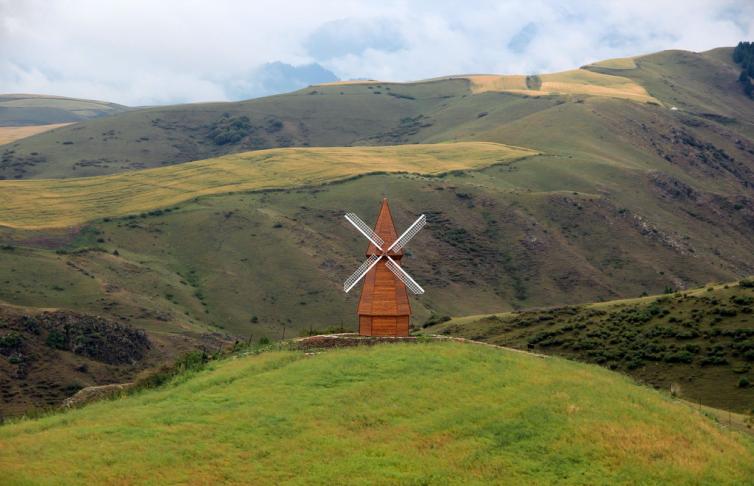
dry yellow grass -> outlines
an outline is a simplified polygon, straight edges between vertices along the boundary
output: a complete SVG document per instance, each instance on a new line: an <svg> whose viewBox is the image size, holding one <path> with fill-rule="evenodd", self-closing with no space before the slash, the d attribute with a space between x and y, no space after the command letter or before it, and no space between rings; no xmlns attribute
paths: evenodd
<svg viewBox="0 0 754 486"><path fill-rule="evenodd" d="M541 85L537 90L527 88L525 81L525 76L513 75L515 76L503 75L499 76L489 75L470 76L466 77L471 83L471 89L473 93L494 92L508 92L519 93L536 96L554 94L576 94L620 98L643 102L648 101L657 102L641 85L627 78L597 73L582 69L578 69L557 73L540 75Z"/></svg>
<svg viewBox="0 0 754 486"><path fill-rule="evenodd" d="M199 196L231 192L315 185L373 172L407 172L434 174L455 170L474 169L537 154L529 149L484 142L455 143L370 147L288 148L248 152L172 166L106 176L72 179L0 181L0 225L16 228L35 229L72 226L103 217L137 213L171 205Z"/></svg>
<svg viewBox="0 0 754 486"><path fill-rule="evenodd" d="M63 123L59 124L38 125L28 126L20 126L0 127L0 145L6 144L24 138L51 130L57 128L68 125L70 123Z"/></svg>

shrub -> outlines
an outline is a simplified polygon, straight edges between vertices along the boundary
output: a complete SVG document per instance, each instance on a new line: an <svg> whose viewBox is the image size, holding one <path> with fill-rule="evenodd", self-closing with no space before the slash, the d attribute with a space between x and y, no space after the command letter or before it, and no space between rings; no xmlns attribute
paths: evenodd
<svg viewBox="0 0 754 486"><path fill-rule="evenodd" d="M451 320L451 317L447 315L440 316L433 313L421 327L424 328L430 327Z"/></svg>
<svg viewBox="0 0 754 486"><path fill-rule="evenodd" d="M253 129L250 120L247 116L231 117L225 115L210 126L208 137L217 145L222 145L236 143L240 141L247 136L252 133Z"/></svg>
<svg viewBox="0 0 754 486"><path fill-rule="evenodd" d="M746 388L750 386L751 384L748 378L749 377L744 376L740 378L738 382L738 387L741 388Z"/></svg>
<svg viewBox="0 0 754 486"><path fill-rule="evenodd" d="M750 279L743 279L739 281L739 286L743 288L754 288L754 278Z"/></svg>
<svg viewBox="0 0 754 486"><path fill-rule="evenodd" d="M527 89L532 90L539 90L542 84L541 79L538 75L526 75L525 82Z"/></svg>
<svg viewBox="0 0 754 486"><path fill-rule="evenodd" d="M264 336L258 340L259 345L266 345L270 344L270 341L268 337Z"/></svg>
<svg viewBox="0 0 754 486"><path fill-rule="evenodd" d="M691 363L693 360L693 354L688 351L681 351L671 354L667 354L664 359L665 362L672 363Z"/></svg>
<svg viewBox="0 0 754 486"><path fill-rule="evenodd" d="M66 349L66 338L64 334L58 331L53 329L49 333L46 340L46 345L52 348L57 349Z"/></svg>
<svg viewBox="0 0 754 486"><path fill-rule="evenodd" d="M734 304L743 306L748 305L754 303L754 299L750 296L734 296L730 299Z"/></svg>
<svg viewBox="0 0 754 486"><path fill-rule="evenodd" d="M0 350L5 349L15 349L21 345L22 339L20 335L16 332L12 332L8 334L0 337Z"/></svg>

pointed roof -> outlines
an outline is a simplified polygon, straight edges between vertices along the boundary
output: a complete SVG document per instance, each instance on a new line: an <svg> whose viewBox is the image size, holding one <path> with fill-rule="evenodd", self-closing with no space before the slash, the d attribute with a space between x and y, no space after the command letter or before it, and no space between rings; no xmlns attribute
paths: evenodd
<svg viewBox="0 0 754 486"><path fill-rule="evenodd" d="M383 198L377 221L375 225L374 230L385 242L383 246L385 249L391 245L398 237L393 221L387 198ZM374 244L370 243L367 250L366 255L381 254ZM388 255L403 255L402 249L398 251L391 251Z"/></svg>

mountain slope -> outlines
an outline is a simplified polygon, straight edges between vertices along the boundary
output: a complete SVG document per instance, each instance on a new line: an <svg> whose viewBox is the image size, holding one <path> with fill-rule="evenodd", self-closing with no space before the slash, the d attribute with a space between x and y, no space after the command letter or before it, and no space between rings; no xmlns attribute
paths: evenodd
<svg viewBox="0 0 754 486"><path fill-rule="evenodd" d="M127 107L113 103L98 101L43 95L19 94L0 95L0 127L55 124L76 122L104 116L125 111Z"/></svg>
<svg viewBox="0 0 754 486"><path fill-rule="evenodd" d="M434 175L455 171L481 168L509 162L538 154L527 149L483 142L467 142L429 145L407 145L384 147L277 149L248 152L174 166L123 174L69 180L11 181L2 184L3 191L0 195L0 225L15 228L44 228L67 227L108 216L114 217L154 210L202 196L234 192L269 190L326 184L370 173L413 172Z"/></svg>
<svg viewBox="0 0 754 486"><path fill-rule="evenodd" d="M426 332L460 336L501 345L533 350L601 364L612 369L619 370L662 389L670 390L692 402L754 414L754 386L746 385L754 380L754 280L743 280L737 284L714 285L686 292L578 306L571 306L458 318L427 327Z"/></svg>
<svg viewBox="0 0 754 486"><path fill-rule="evenodd" d="M6 146L0 164L0 176L7 178L35 178L91 176L202 159L230 153L286 146L331 146L424 143L461 139L488 141L555 149L573 156L611 154L615 158L662 159L666 156L682 156L682 146L660 154L640 130L665 132L694 130L694 137L715 146L734 158L751 157L754 116L752 105L736 84L736 68L731 59L725 60L729 48L700 53L670 51L634 58L634 69L613 69L597 63L578 70L539 76L541 82L527 87L525 76L460 76L413 83L360 82L319 85L293 93L235 103L208 103L137 110L43 134ZM632 114L621 118L615 127L602 127L602 118L613 118L627 107ZM551 137L564 128L570 129L569 137Z"/></svg>
<svg viewBox="0 0 754 486"><path fill-rule="evenodd" d="M33 125L23 126L10 126L0 127L0 145L5 144L51 130L67 125L67 123L62 123L58 124Z"/></svg>
<svg viewBox="0 0 754 486"><path fill-rule="evenodd" d="M278 484L285 482L329 483L347 481L351 483L489 483L503 480L533 484L743 483L754 474L754 445L749 438L723 430L695 411L613 373L590 366L471 345L442 343L393 345L330 351L313 355L296 352L276 352L213 363L208 371L182 376L164 388L115 401L100 402L75 411L0 427L0 466L9 482L63 482L70 484L97 482L208 482Z"/></svg>

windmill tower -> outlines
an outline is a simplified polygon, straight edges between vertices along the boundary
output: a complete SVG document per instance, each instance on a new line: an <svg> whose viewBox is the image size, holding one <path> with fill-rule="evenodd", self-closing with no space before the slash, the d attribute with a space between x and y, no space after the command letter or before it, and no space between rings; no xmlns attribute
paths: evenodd
<svg viewBox="0 0 754 486"><path fill-rule="evenodd" d="M354 213L345 214L345 218L362 234L370 241L366 252L367 260L344 282L344 291L349 292L363 277L364 283L358 307L359 327L359 334L370 336L407 336L409 332L409 325L411 310L408 298L407 288L415 294L423 294L424 290L398 264L403 256L403 248L418 232L426 223L426 218L423 214L403 233L398 237L392 218L387 199L383 198L374 231Z"/></svg>

